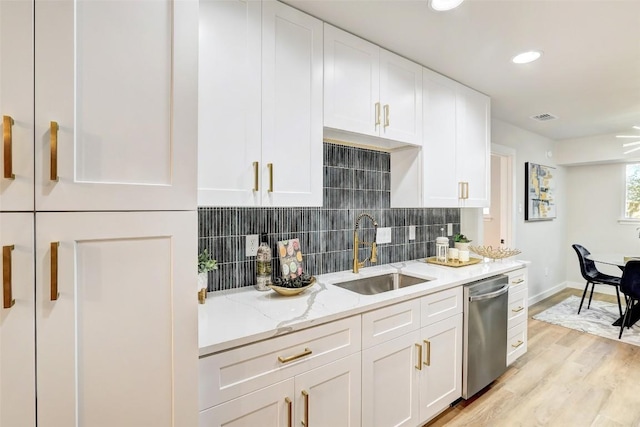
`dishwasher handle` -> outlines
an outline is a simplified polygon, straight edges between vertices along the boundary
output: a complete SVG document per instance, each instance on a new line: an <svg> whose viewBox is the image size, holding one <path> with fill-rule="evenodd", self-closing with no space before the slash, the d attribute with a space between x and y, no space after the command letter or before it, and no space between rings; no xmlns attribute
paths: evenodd
<svg viewBox="0 0 640 427"><path fill-rule="evenodd" d="M482 294L473 296L469 296L469 302L478 301L494 298L495 298L504 294L508 292L509 288L509 284L507 282L507 284L503 286L503 287L496 291L485 294Z"/></svg>

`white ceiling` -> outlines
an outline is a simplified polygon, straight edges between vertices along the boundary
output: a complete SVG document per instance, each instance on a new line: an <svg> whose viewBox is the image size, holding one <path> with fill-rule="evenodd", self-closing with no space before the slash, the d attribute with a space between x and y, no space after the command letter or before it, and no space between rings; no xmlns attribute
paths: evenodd
<svg viewBox="0 0 640 427"><path fill-rule="evenodd" d="M428 67L492 97L492 116L555 140L616 133L639 134L632 126L640 126L640 0L467 0L458 8L448 12L433 12L425 0L285 0L288 4ZM510 60L517 53L531 49L543 50L544 54L540 60L527 65L514 65ZM529 117L547 112L556 116L557 120L538 122Z"/></svg>

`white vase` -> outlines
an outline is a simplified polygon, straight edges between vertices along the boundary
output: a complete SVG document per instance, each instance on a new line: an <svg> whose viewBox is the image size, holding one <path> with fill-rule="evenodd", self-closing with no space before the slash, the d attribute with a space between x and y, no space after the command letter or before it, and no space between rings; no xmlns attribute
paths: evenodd
<svg viewBox="0 0 640 427"><path fill-rule="evenodd" d="M454 247L458 249L460 251L469 251L470 242L455 242L454 245Z"/></svg>
<svg viewBox="0 0 640 427"><path fill-rule="evenodd" d="M198 273L198 286L197 290L199 291L204 288L204 289L208 288L208 272L204 272L202 273Z"/></svg>

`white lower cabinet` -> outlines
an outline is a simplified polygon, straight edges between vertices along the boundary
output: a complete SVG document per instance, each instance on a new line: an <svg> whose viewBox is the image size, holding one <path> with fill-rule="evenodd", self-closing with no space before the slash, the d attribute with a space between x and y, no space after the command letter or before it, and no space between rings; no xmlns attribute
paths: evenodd
<svg viewBox="0 0 640 427"><path fill-rule="evenodd" d="M388 335L390 339L362 351L363 385L362 401L363 415L363 426L417 426L434 417L461 396L462 380L462 288L458 287L436 293L414 300L383 308L363 315L363 331L375 331L377 337ZM363 343L380 341L363 333ZM394 331L415 329L399 337L394 337Z"/></svg>
<svg viewBox="0 0 640 427"><path fill-rule="evenodd" d="M509 291L508 310L507 349L507 365L510 365L527 351L527 328L528 306L528 290L527 269L525 268L508 273L510 286Z"/></svg>

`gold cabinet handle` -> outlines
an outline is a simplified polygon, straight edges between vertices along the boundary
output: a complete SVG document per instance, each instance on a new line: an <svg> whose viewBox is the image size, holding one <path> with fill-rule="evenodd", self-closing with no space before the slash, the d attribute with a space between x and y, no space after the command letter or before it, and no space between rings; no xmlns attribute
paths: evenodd
<svg viewBox="0 0 640 427"><path fill-rule="evenodd" d="M513 283L511 284L519 284L525 281L523 280L525 279L519 279L511 282Z"/></svg>
<svg viewBox="0 0 640 427"><path fill-rule="evenodd" d="M8 246L3 246L3 306L5 309L10 308L16 303L12 296L12 252L14 249L14 245L10 245Z"/></svg>
<svg viewBox="0 0 640 427"><path fill-rule="evenodd" d="M259 163L256 161L253 162L254 178L254 182L253 191L255 192L259 191Z"/></svg>
<svg viewBox="0 0 640 427"><path fill-rule="evenodd" d="M51 269L51 279L50 300L53 301L57 300L59 296L58 287L58 250L60 243L58 242L51 242L50 245Z"/></svg>
<svg viewBox="0 0 640 427"><path fill-rule="evenodd" d="M430 366L430 351L431 345L429 340L424 340L424 342L426 346L426 359L423 365Z"/></svg>
<svg viewBox="0 0 640 427"><path fill-rule="evenodd" d="M304 404L304 420L302 421L302 425L306 427L309 427L309 401L310 399L309 394L306 390L302 390L301 394L302 394L305 401Z"/></svg>
<svg viewBox="0 0 640 427"><path fill-rule="evenodd" d="M469 195L469 183L467 182L459 182L459 199L468 199Z"/></svg>
<svg viewBox="0 0 640 427"><path fill-rule="evenodd" d="M464 182L464 199L468 199L469 197L469 184L468 182Z"/></svg>
<svg viewBox="0 0 640 427"><path fill-rule="evenodd" d="M290 398L289 397L285 397L285 401L287 405L288 419L288 427L292 427L292 402Z"/></svg>
<svg viewBox="0 0 640 427"><path fill-rule="evenodd" d="M415 344L415 346L418 350L417 364L415 366L416 369L421 370L422 370L422 345L420 344Z"/></svg>
<svg viewBox="0 0 640 427"><path fill-rule="evenodd" d="M516 309L511 309L513 310L511 311L516 313L521 311L525 308L521 306Z"/></svg>
<svg viewBox="0 0 640 427"><path fill-rule="evenodd" d="M387 104L385 104L384 107L384 118L385 116L384 123L384 128L388 127L390 124L390 106Z"/></svg>
<svg viewBox="0 0 640 427"><path fill-rule="evenodd" d="M268 192L273 192L273 165L272 163L268 163L267 165L269 173L269 187Z"/></svg>
<svg viewBox="0 0 640 427"><path fill-rule="evenodd" d="M375 104L375 124L376 126L380 125L381 121L380 110L380 104L381 103L377 102Z"/></svg>
<svg viewBox="0 0 640 427"><path fill-rule="evenodd" d="M521 345L525 343L524 342L520 340L517 340L519 341L515 344L512 344L513 349L514 348L517 348L521 346Z"/></svg>
<svg viewBox="0 0 640 427"><path fill-rule="evenodd" d="M50 180L58 182L58 174L57 169L58 161L58 131L59 127L57 122L51 120L50 125Z"/></svg>
<svg viewBox="0 0 640 427"><path fill-rule="evenodd" d="M3 177L6 179L15 179L15 175L12 168L12 128L14 121L12 117L8 116L3 116L3 146L4 166Z"/></svg>
<svg viewBox="0 0 640 427"><path fill-rule="evenodd" d="M286 357L278 356L278 361L282 363L287 363L312 354L312 350L308 348L305 348L303 352L298 354Z"/></svg>

